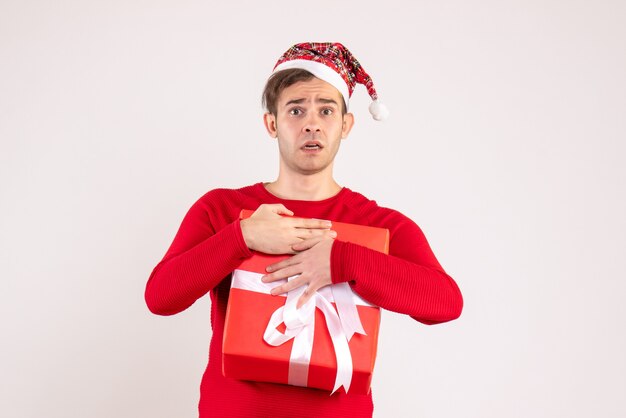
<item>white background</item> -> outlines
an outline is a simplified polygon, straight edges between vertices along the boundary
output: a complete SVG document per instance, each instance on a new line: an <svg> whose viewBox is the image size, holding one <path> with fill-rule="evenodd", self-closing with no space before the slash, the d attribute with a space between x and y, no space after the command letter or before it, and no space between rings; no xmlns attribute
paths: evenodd
<svg viewBox="0 0 626 418"><path fill-rule="evenodd" d="M359 85L350 104L358 121L349 139L344 142L336 166L337 181L411 217L422 227L443 267L457 280L465 299L464 313L456 322L428 327L396 314L384 313L373 388L376 417L626 417L625 304L625 223L626 5L623 1L525 1L297 2L120 1L56 1L0 0L0 415L4 417L195 417L210 335L208 296L180 315L166 318L151 315L143 302L143 289L153 267L161 260L190 204L210 189L273 180L277 173L277 148L262 129L261 89L277 58L292 44L305 41L339 41L347 45L371 75L392 114L386 123L373 122L366 111L369 100Z"/></svg>

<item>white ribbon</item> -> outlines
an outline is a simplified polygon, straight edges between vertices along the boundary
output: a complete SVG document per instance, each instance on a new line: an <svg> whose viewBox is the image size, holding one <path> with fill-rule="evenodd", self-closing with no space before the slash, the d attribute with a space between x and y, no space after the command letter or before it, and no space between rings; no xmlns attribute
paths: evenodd
<svg viewBox="0 0 626 418"><path fill-rule="evenodd" d="M332 394L342 386L347 393L351 383L353 368L348 342L355 333L366 335L361 322L356 305L373 306L353 293L347 282L324 287L315 293L300 309L296 308L297 301L305 290L305 285L287 292L287 299L285 305L277 309L271 317L264 334L264 339L269 345L278 346L294 338L290 359L288 383L297 386L307 386L308 372L313 345L315 322L315 307L319 308L323 314L331 337L337 361L337 374ZM269 294L271 289L285 283L285 280L265 284L260 280L262 274L241 270L234 270L232 287ZM284 333L276 329L283 322L286 328ZM332 302L336 302L337 310L333 307ZM298 276L293 276L287 280L293 280Z"/></svg>

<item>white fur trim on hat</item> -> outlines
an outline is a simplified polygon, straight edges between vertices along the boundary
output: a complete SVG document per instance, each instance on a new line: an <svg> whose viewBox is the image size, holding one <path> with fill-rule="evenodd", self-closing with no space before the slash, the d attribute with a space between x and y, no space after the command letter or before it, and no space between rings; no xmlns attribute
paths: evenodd
<svg viewBox="0 0 626 418"><path fill-rule="evenodd" d="M274 73L278 71L297 68L306 70L313 74L316 77L327 82L336 88L341 94L344 100L347 110L349 106L349 91L348 86L341 76L336 71L324 64L316 61L301 59L295 59L293 60L286 61L276 66L273 72Z"/></svg>

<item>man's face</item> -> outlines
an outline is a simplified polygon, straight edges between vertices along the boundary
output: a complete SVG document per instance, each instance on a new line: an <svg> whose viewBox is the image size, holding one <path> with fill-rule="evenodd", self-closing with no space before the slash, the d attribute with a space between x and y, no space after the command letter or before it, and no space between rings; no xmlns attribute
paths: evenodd
<svg viewBox="0 0 626 418"><path fill-rule="evenodd" d="M307 175L318 173L325 170L331 170L334 158L339 148L341 140L347 136L353 124L353 114L342 115L342 97L338 90L328 83L317 78L313 78L308 81L299 82L283 90L277 102L277 115L266 114L264 119L266 127L272 137L277 137L280 154L281 173L290 173Z"/></svg>

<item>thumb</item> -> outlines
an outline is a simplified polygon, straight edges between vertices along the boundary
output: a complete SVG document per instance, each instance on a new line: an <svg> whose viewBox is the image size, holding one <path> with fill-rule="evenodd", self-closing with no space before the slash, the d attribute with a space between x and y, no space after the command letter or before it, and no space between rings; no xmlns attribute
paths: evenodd
<svg viewBox="0 0 626 418"><path fill-rule="evenodd" d="M313 237L315 238L310 238L291 245L291 249L295 251L296 252L301 252L307 250L311 248L317 244L322 240L322 237Z"/></svg>
<svg viewBox="0 0 626 418"><path fill-rule="evenodd" d="M295 214L294 213L281 204L275 204L273 208L273 212L279 215L285 215L292 216Z"/></svg>

